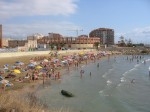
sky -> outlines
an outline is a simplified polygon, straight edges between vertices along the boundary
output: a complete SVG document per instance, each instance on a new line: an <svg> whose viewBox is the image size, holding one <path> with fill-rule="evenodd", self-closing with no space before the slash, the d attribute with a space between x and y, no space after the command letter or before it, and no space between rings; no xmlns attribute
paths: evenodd
<svg viewBox="0 0 150 112"><path fill-rule="evenodd" d="M83 34L87 35L93 30L99 28L109 28L114 29L115 33L115 42L118 42L120 36L124 36L124 38L128 40L131 39L133 43L143 43L150 44L150 0L0 0L0 22L3 26L3 38L9 38L26 39L27 36L39 33L44 35L48 35L48 33L59 33L64 36L77 36L77 30L79 35Z"/></svg>

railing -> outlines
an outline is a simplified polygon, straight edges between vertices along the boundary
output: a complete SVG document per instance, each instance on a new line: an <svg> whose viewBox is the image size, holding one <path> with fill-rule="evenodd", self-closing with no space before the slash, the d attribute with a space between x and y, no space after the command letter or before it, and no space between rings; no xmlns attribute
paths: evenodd
<svg viewBox="0 0 150 112"><path fill-rule="evenodd" d="M17 52L19 50L16 48L0 48L0 53L9 52Z"/></svg>

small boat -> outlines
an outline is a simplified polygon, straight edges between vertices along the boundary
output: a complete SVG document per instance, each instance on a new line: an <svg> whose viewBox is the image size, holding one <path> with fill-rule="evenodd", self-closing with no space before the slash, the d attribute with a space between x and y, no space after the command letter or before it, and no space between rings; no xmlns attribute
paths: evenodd
<svg viewBox="0 0 150 112"><path fill-rule="evenodd" d="M65 90L61 90L61 94L67 97L72 97L75 96L71 93Z"/></svg>

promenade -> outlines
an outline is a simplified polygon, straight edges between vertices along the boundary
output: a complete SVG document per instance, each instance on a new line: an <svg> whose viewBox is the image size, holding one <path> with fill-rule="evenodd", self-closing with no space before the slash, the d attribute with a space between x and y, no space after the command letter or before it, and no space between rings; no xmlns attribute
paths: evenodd
<svg viewBox="0 0 150 112"><path fill-rule="evenodd" d="M15 57L30 56L44 55L48 55L50 52L57 52L55 51L31 51L27 52L14 52L0 53L0 58L4 58ZM76 53L84 51L85 52L90 51L94 51L94 49L88 49L86 50L71 50L57 51L59 54L72 53Z"/></svg>

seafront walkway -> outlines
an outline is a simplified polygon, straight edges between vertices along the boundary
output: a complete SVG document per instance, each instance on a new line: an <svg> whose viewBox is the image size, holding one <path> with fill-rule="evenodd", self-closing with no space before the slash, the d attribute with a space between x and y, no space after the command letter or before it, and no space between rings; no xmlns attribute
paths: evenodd
<svg viewBox="0 0 150 112"><path fill-rule="evenodd" d="M14 57L29 56L33 56L36 55L34 56L39 55L47 55L51 52L55 53L56 52L60 53L58 54L72 53L85 52L92 51L96 51L93 49L88 49L84 50L68 50L54 51L36 51L22 52L10 52L0 53L0 58L5 58Z"/></svg>

